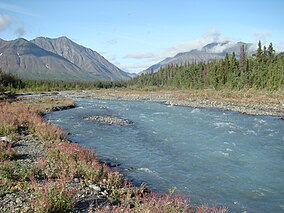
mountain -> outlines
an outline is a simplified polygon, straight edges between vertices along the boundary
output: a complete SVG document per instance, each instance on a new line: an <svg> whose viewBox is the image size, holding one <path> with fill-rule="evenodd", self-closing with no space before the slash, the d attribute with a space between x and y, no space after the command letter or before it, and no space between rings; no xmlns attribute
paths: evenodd
<svg viewBox="0 0 284 213"><path fill-rule="evenodd" d="M137 75L138 74L134 73L127 72L127 75L131 78L133 78L137 76Z"/></svg>
<svg viewBox="0 0 284 213"><path fill-rule="evenodd" d="M117 67L106 60L106 59L96 52L90 49L77 44L66 37L62 37L54 39L40 37L33 40L29 41L22 38L10 41L5 41L0 38L0 68L5 71L12 72L23 78L30 79L64 80L78 80L82 81L103 80L125 80L130 78L126 72L124 72Z"/></svg>
<svg viewBox="0 0 284 213"><path fill-rule="evenodd" d="M230 53L235 52L237 57L239 56L240 46L244 45L248 48L253 44L241 42L234 43L227 41L225 42L217 42L211 43L206 45L200 49L194 49L190 51L186 52L179 53L173 57L169 57L158 63L151 66L138 74L156 72L162 67L164 67L171 64L176 64L180 65L189 63L193 63L203 61L207 62L215 60L219 60L225 57L226 53Z"/></svg>
<svg viewBox="0 0 284 213"><path fill-rule="evenodd" d="M0 41L0 67L5 71L12 72L22 77L29 79L59 79L63 78L67 75L67 80L72 80L70 79L75 78L80 71L80 68L70 62L66 59L62 57L51 52L47 51L28 41L24 39L18 39L13 41Z"/></svg>
<svg viewBox="0 0 284 213"><path fill-rule="evenodd" d="M99 54L89 48L86 48L82 46L77 44L71 40L66 37L62 37L55 39L46 38L42 37L39 37L31 41L32 42L42 48L48 51L52 52L65 58L74 64L75 64L83 70L94 76L97 76L98 79L109 80L128 79L129 77L126 73L120 70L119 68L112 64Z"/></svg>

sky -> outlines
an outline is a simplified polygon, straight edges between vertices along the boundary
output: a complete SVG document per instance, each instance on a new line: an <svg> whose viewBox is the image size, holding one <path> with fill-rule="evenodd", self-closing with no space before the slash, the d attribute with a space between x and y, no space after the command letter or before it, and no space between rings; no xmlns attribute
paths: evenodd
<svg viewBox="0 0 284 213"><path fill-rule="evenodd" d="M6 40L12 40L22 37L28 40L41 36L52 38L66 36L79 44L92 49L96 51L123 70L136 73L143 70L167 57L172 57L178 53L200 48L205 45L212 42L229 41L235 42L240 41L256 44L260 40L265 44L272 42L277 51L284 51L284 0L55 0L0 0L0 38Z"/></svg>

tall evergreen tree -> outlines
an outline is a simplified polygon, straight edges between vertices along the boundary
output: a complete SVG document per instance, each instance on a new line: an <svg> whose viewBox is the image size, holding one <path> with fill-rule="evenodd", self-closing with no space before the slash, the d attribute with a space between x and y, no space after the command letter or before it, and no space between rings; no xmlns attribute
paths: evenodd
<svg viewBox="0 0 284 213"><path fill-rule="evenodd" d="M245 46L243 45L242 44L240 48L240 52L239 67L240 73L243 73L246 69L246 61Z"/></svg>
<svg viewBox="0 0 284 213"><path fill-rule="evenodd" d="M236 59L235 52L230 57L227 53L224 59L217 61L213 61L206 63L202 62L194 64L187 64L183 66L175 66L171 65L166 68L162 68L159 72L151 74L143 75L137 77L130 81L129 81L128 85L140 87L151 86L167 86L173 88L185 89L192 88L199 89L208 88L221 89L225 88L234 89L250 88L276 90L284 89L284 53L281 53L276 56L272 44L269 45L267 49L261 46L261 41L259 44L256 57L247 57L245 51L245 46L241 47L240 60Z"/></svg>
<svg viewBox="0 0 284 213"><path fill-rule="evenodd" d="M258 60L258 61L262 61L263 57L263 53L262 48L261 41L258 42L258 47L257 51L256 56Z"/></svg>
<svg viewBox="0 0 284 213"><path fill-rule="evenodd" d="M273 46L271 42L268 47L267 54L269 59L273 59L275 56L275 49L274 51Z"/></svg>

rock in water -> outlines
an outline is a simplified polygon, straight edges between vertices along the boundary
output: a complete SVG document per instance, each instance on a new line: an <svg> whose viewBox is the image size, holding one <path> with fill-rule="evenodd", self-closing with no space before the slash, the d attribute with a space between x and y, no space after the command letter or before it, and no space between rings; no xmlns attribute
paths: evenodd
<svg viewBox="0 0 284 213"><path fill-rule="evenodd" d="M127 119L123 119L115 116L105 115L94 115L96 116L91 116L83 119L86 120L91 120L96 121L100 123L109 124L114 124L123 126L124 125L129 125L133 123L133 122Z"/></svg>

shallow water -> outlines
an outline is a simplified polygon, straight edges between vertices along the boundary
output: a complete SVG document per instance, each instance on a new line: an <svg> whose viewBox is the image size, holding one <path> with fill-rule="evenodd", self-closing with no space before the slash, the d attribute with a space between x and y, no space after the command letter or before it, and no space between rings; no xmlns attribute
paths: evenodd
<svg viewBox="0 0 284 213"><path fill-rule="evenodd" d="M243 115L238 113L214 109L196 109L189 107L168 106L158 103L97 100L93 99L75 99L79 107L72 109L49 114L45 117L51 122L61 126L67 132L73 133L69 139L88 147L94 147L99 156L121 164L121 168L136 168L126 173L136 181L146 182L149 187L160 192L165 192L170 188L175 187L184 194L189 194L192 203L204 203L228 206L230 212L241 212L245 210L249 212L284 212L284 122L274 117L267 117ZM94 115L113 115L133 121L133 125L124 126L101 124L95 121L85 120L82 118Z"/></svg>

